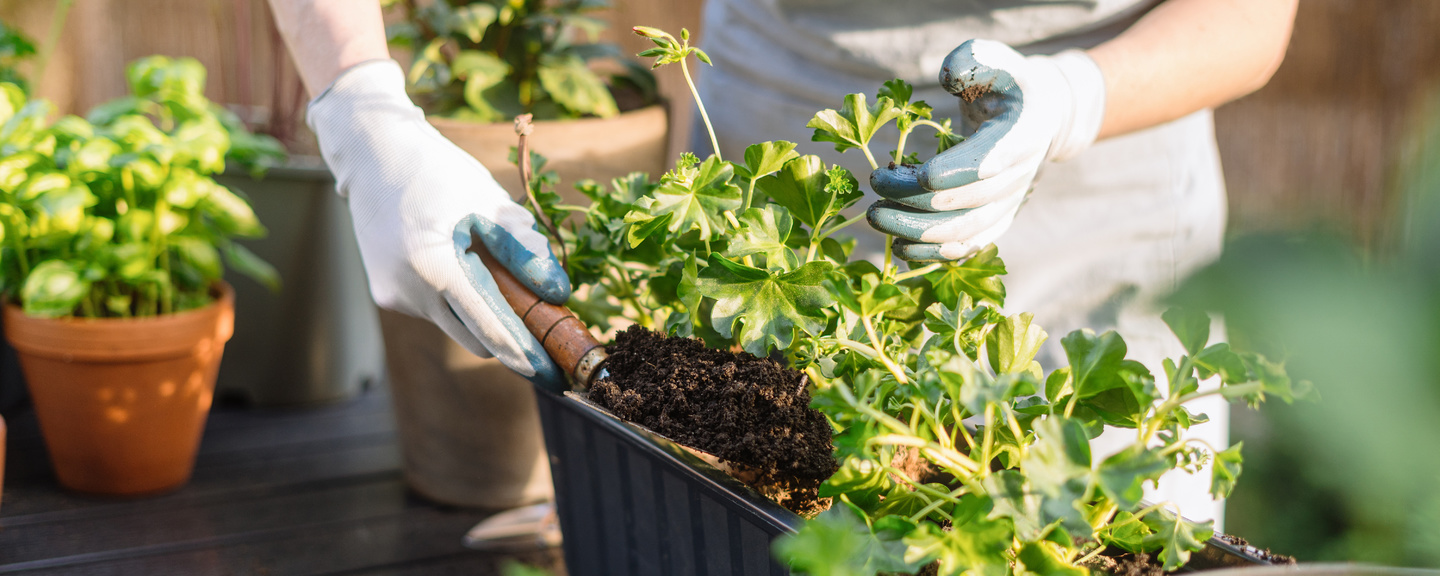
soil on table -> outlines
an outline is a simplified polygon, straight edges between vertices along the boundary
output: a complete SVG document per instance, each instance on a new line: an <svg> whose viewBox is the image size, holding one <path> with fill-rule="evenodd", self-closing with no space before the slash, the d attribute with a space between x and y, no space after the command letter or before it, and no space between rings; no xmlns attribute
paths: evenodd
<svg viewBox="0 0 1440 576"><path fill-rule="evenodd" d="M739 470L756 474L751 486L802 516L811 516L826 507L817 494L818 486L838 468L831 439L831 428L821 413L809 407L810 399L805 376L774 361L747 353L708 349L697 339L664 336L635 325L620 333L609 347L608 376L592 384L589 399L625 420L640 424L677 442L711 454Z"/></svg>

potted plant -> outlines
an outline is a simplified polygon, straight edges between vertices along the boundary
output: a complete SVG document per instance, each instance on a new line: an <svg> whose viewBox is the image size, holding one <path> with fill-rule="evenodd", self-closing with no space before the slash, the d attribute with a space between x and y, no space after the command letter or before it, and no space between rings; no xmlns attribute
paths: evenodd
<svg viewBox="0 0 1440 576"><path fill-rule="evenodd" d="M0 164L0 220L4 233L0 260L6 336L17 351L60 484L77 491L121 495L147 494L174 489L188 480L212 396L215 374L233 325L233 292L221 279L226 264L274 288L279 280L272 268L232 239L262 236L266 231L243 198L212 180L224 167L227 153L258 169L277 152L273 141L247 134L224 111L204 98L205 70L195 60L152 57L133 62L126 70L132 96L99 106L85 120L71 115L49 123L47 102L29 101L17 85L0 83L0 146L6 153Z"/></svg>
<svg viewBox="0 0 1440 576"><path fill-rule="evenodd" d="M513 132L508 122L520 114L532 114L539 125L529 145L549 158L551 168L571 182L586 178L607 181L635 170L658 172L664 168L668 132L665 108L657 102L655 82L647 69L624 57L616 45L594 42L604 23L591 16L607 4L602 0L438 0L421 5L417 0L389 0L404 11L405 20L388 28L392 46L411 49L414 57L408 76L412 94L441 133L486 165L504 188L518 194L521 188L517 173L508 169ZM608 84L604 78L605 65L611 72Z"/></svg>
<svg viewBox="0 0 1440 576"><path fill-rule="evenodd" d="M1088 570L1140 572L1269 563L1277 558L1215 534L1211 523L1184 519L1173 504L1144 502L1142 488L1174 469L1198 472L1208 460L1214 497L1228 496L1241 471L1241 446L1212 446L1183 434L1206 418L1185 408L1194 399L1218 396L1251 404L1307 397L1309 383L1291 380L1280 363L1211 340L1209 316L1175 308L1162 316L1185 351L1157 373L1129 358L1121 335L1078 330L1060 339L1069 365L1047 372L1034 360L1047 336L1030 314L1003 314L1005 266L993 245L960 263L937 263L902 271L887 256L881 265L849 259L854 243L835 234L858 221L839 214L862 197L849 170L795 152L793 142L765 142L748 147L743 158L683 156L675 168L654 182L643 173L615 181L609 190L591 181L577 185L593 202L584 211L558 210L554 195L537 194L545 214L557 220L574 211L584 218L563 235L572 283L594 287L570 305L591 324L617 314L647 329L702 338L711 347L642 344L636 335L616 340L604 375L584 391L538 394L570 569L574 573L785 574L787 567L812 574L979 573L1085 574ZM890 160L901 165L919 161L905 151L905 139L923 125L936 134L940 152L960 140L901 80L886 82L877 95L850 94L841 109L816 113L813 139L863 153L876 168L870 140L885 124L896 123L901 135ZM681 37L637 26L658 47L644 53L663 63L709 58ZM1135 431L1131 446L1107 458L1092 458L1089 442L1108 426ZM736 474L722 474L685 447L712 454ZM808 422L822 418L824 444L816 443ZM818 449L832 463L809 465Z"/></svg>

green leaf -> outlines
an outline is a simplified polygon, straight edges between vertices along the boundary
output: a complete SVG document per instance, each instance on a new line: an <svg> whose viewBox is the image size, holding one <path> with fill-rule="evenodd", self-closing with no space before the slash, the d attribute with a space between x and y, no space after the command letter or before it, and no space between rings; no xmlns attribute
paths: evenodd
<svg viewBox="0 0 1440 576"><path fill-rule="evenodd" d="M1131 512L1122 510L1117 513L1114 518L1106 529L1104 537L1106 541L1130 552L1142 552L1147 551L1144 544L1145 538L1153 534L1147 525L1140 521L1128 522L1134 516Z"/></svg>
<svg viewBox="0 0 1440 576"><path fill-rule="evenodd" d="M1195 523L1186 520L1163 508L1145 516L1142 520L1154 533L1144 538L1143 545L1148 549L1161 549L1158 557L1166 571L1173 571L1189 561L1190 553L1204 549L1204 541L1214 535L1213 522Z"/></svg>
<svg viewBox="0 0 1440 576"><path fill-rule="evenodd" d="M219 279L224 271L219 251L210 242L197 238L185 236L170 238L170 243L181 260L191 265L207 280Z"/></svg>
<svg viewBox="0 0 1440 576"><path fill-rule="evenodd" d="M1098 337L1088 329L1081 329L1070 333L1061 340L1070 366L1071 385L1077 395L1082 399L1093 396L1110 389L1125 386L1125 382L1119 374L1127 350L1124 340L1113 331L1108 331Z"/></svg>
<svg viewBox="0 0 1440 576"><path fill-rule="evenodd" d="M1053 547L1044 543L1032 543L1024 544L1015 558L1024 566L1024 571L1016 571L1020 575L1055 576L1089 576L1089 571L1071 564L1057 555Z"/></svg>
<svg viewBox="0 0 1440 576"><path fill-rule="evenodd" d="M1040 510L1041 496L1032 492L1024 474L1019 471L1006 469L993 473L982 480L982 486L987 494L993 499L993 509L990 514L990 519L1009 518L1013 523L1016 536L1025 541L1033 541L1039 538L1046 523L1042 522Z"/></svg>
<svg viewBox="0 0 1440 576"><path fill-rule="evenodd" d="M905 519L892 516L877 520L873 529L867 524L865 514L841 498L830 509L807 521L798 533L778 539L774 545L774 552L793 569L812 576L850 576L873 575L879 572L914 572L920 568L921 562L907 562L905 538L916 526Z"/></svg>
<svg viewBox="0 0 1440 576"><path fill-rule="evenodd" d="M494 6L480 2L476 2L456 9L451 13L450 20L451 30L462 34L474 43L480 43L487 28L497 20L498 12Z"/></svg>
<svg viewBox="0 0 1440 576"><path fill-rule="evenodd" d="M1210 318L1204 311L1175 307L1167 310L1162 314L1162 318L1183 345L1189 355L1194 356L1204 349L1209 339L1210 325Z"/></svg>
<svg viewBox="0 0 1440 576"><path fill-rule="evenodd" d="M842 152L850 148L865 148L876 132L886 124L900 116L901 112L890 98L879 97L873 106L868 104L866 94L848 94L840 111L829 109L819 112L807 123L806 127L815 129L811 139L818 142L825 141L834 143L836 151Z"/></svg>
<svg viewBox="0 0 1440 576"><path fill-rule="evenodd" d="M952 308L957 307L962 293L970 295L976 302L989 302L999 306L1003 305L1005 297L1005 288L999 277L1007 273L1003 260L998 255L998 250L994 244L988 246L975 255L963 262L946 265L930 273L925 276L935 290L938 301Z"/></svg>
<svg viewBox="0 0 1440 576"><path fill-rule="evenodd" d="M988 519L983 516L989 510L982 510L980 515L964 520L956 513L957 521L949 530L942 530L933 523L922 523L904 541L909 546L905 559L912 562L923 563L932 559L939 560L941 576L971 575L976 576L998 576L1008 574L1006 553L1011 547L1013 536L1012 528L1006 522ZM972 502L977 502L988 508L990 504L989 499L966 494L957 509L968 506Z"/></svg>
<svg viewBox="0 0 1440 576"><path fill-rule="evenodd" d="M1079 506L1088 489L1091 472L1091 455L1088 435L1079 421L1052 416L1034 423L1036 441L1027 450L1020 466L1035 493L1043 496L1040 510L1042 523L1048 525L1058 520L1069 532L1088 537L1091 528Z"/></svg>
<svg viewBox="0 0 1440 576"><path fill-rule="evenodd" d="M614 117L619 114L618 107L608 88L595 72L590 69L582 59L574 56L554 57L543 57L536 72L541 86L556 103L573 113L579 115L592 115L604 118Z"/></svg>
<svg viewBox="0 0 1440 576"><path fill-rule="evenodd" d="M863 508L874 509L879 507L882 495L889 493L896 484L878 462L852 456L846 458L838 470L819 487L818 494L822 498L843 495L850 501Z"/></svg>
<svg viewBox="0 0 1440 576"><path fill-rule="evenodd" d="M35 266L26 278L21 290L24 311L27 315L42 317L58 317L71 315L84 297L90 292L91 283L82 277L81 270L73 263L61 260L47 260Z"/></svg>
<svg viewBox="0 0 1440 576"><path fill-rule="evenodd" d="M843 185L833 185L821 159L814 155L795 157L786 162L776 173L763 177L756 181L756 187L777 203L787 208L796 219L813 229L821 225L843 206L848 205L864 195L856 189L846 190Z"/></svg>
<svg viewBox="0 0 1440 576"><path fill-rule="evenodd" d="M224 255L227 263L230 267L240 273L253 279L273 291L280 291L281 281L278 271L271 265L240 244L231 242L225 245Z"/></svg>
<svg viewBox="0 0 1440 576"><path fill-rule="evenodd" d="M698 230L700 240L708 240L723 232L728 225L723 212L738 209L741 202L741 189L732 183L733 167L712 155L698 166L678 164L675 170L665 175L659 187L654 190L651 197L642 199L637 203L647 216L657 218L668 215L672 217L665 227L674 235L683 234L692 230Z"/></svg>
<svg viewBox="0 0 1440 576"><path fill-rule="evenodd" d="M933 108L923 101L910 102L913 92L913 86L901 79L894 79L884 83L878 93L878 98L889 98L901 112L897 120L897 128L902 131L908 130L918 118L928 119L932 117Z"/></svg>
<svg viewBox="0 0 1440 576"><path fill-rule="evenodd" d="M449 84L451 77L450 70L441 51L449 38L441 36L431 40L415 57L407 76L408 83L416 90L423 93L438 90Z"/></svg>
<svg viewBox="0 0 1440 576"><path fill-rule="evenodd" d="M1212 455L1212 479L1210 492L1214 498L1219 499L1228 497L1235 485L1241 473L1243 459L1241 451L1244 442L1239 442L1223 451L1217 452Z"/></svg>
<svg viewBox="0 0 1440 576"><path fill-rule="evenodd" d="M782 141L772 141L751 145L746 148L744 155L745 165L736 167L736 173L748 180L760 178L774 173L781 169L787 162L800 156L794 150L797 146L794 142Z"/></svg>
<svg viewBox="0 0 1440 576"><path fill-rule="evenodd" d="M701 272L696 288L701 295L717 300L710 318L716 331L725 338L734 338L746 351L761 357L766 356L772 348L785 349L792 343L797 329L808 334L818 334L824 327L822 310L833 304L833 299L822 284L834 266L827 263L812 262L790 272L778 274L734 262L712 253L709 257L709 266ZM737 321L743 326L737 335L733 327Z"/></svg>
<svg viewBox="0 0 1440 576"><path fill-rule="evenodd" d="M1224 384L1239 384L1249 381L1249 371L1240 355L1232 351L1228 343L1221 342L1207 347L1194 356L1193 363L1199 370L1201 379L1207 379L1214 375L1219 373Z"/></svg>
<svg viewBox="0 0 1440 576"><path fill-rule="evenodd" d="M493 53L476 50L461 50L451 63L451 70L455 77L466 80L477 79L477 85L484 89L499 83L511 72L511 66Z"/></svg>
<svg viewBox="0 0 1440 576"><path fill-rule="evenodd" d="M1171 469L1173 462L1159 456L1158 452L1137 444L1109 457L1100 464L1095 473L1097 483L1106 496L1123 509L1135 508L1143 496L1143 485L1145 481L1156 481L1166 472Z"/></svg>
<svg viewBox="0 0 1440 576"><path fill-rule="evenodd" d="M97 199L85 186L72 186L48 191L41 195L36 202L40 210L32 224L32 235L38 236L57 235L75 235L80 231L85 219L86 208L97 204Z"/></svg>
<svg viewBox="0 0 1440 576"><path fill-rule="evenodd" d="M176 155L173 161L177 164L192 164L203 174L223 173L226 154L230 146L230 138L224 127L212 116L206 117L182 123L171 138Z"/></svg>
<svg viewBox="0 0 1440 576"><path fill-rule="evenodd" d="M226 187L217 184L212 187L198 206L201 211L210 216L217 227L225 233L245 237L263 237L267 231L261 224L248 203Z"/></svg>
<svg viewBox="0 0 1440 576"><path fill-rule="evenodd" d="M756 254L764 255L767 266L773 269L789 270L799 265L798 258L793 250L786 245L786 240L791 233L793 222L788 211L782 206L771 204L761 208L750 208L738 219L742 227L732 237L725 252L725 256L735 259Z"/></svg>
<svg viewBox="0 0 1440 576"><path fill-rule="evenodd" d="M453 74L465 81L462 93L465 101L479 121L492 122L500 121L513 115L506 91L495 89L504 83L511 70L509 65L491 53L467 50L459 53L452 65Z"/></svg>
<svg viewBox="0 0 1440 576"><path fill-rule="evenodd" d="M915 302L903 287L887 282L881 282L877 274L866 274L860 277L860 287L858 291L852 289L850 282L842 279L833 279L827 282L827 286L840 305L864 317L871 317L907 306L913 306Z"/></svg>
<svg viewBox="0 0 1440 576"><path fill-rule="evenodd" d="M991 331L987 339L987 350L992 368L1000 374L1026 372L1034 375L1037 379L1043 376L1043 371L1034 359L1048 335L1037 325L1033 324L1033 313L1023 313L1006 318Z"/></svg>

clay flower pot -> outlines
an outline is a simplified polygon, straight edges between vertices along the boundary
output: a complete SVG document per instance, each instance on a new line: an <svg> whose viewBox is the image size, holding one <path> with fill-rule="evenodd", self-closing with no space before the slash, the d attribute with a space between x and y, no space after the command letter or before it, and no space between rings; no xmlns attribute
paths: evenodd
<svg viewBox="0 0 1440 576"><path fill-rule="evenodd" d="M5 332L18 354L52 462L61 484L75 491L111 495L144 495L172 490L188 482L210 405L223 348L233 332L233 290L222 283L216 301L204 308L158 317L127 319L38 318L26 316L18 306L7 304L4 311Z"/></svg>

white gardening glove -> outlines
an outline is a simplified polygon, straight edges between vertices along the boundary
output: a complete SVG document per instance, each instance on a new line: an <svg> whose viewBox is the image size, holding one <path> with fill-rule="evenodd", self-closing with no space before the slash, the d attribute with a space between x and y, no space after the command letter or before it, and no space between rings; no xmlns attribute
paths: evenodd
<svg viewBox="0 0 1440 576"><path fill-rule="evenodd" d="M345 71L308 108L308 123L317 135L324 160L336 176L338 193L347 199L372 296L379 306L431 321L470 352L484 357L495 356L509 368L545 387L561 383L560 373L499 292L491 275L475 253L469 251L473 237L480 240L493 256L537 295L550 303L563 304L572 290L567 276L552 254L546 238L536 231L533 215L513 201L479 162L439 134L406 95L404 74L396 61L379 60L362 63Z"/></svg>
<svg viewBox="0 0 1440 576"><path fill-rule="evenodd" d="M1096 139L1105 110L1105 83L1099 67L1085 53L1073 49L1053 56L1023 56L1005 44L987 40L969 40L946 57L940 75L941 85L958 97L964 125L977 126L968 139L918 166L885 166L871 174L872 189L883 198L869 209L868 220L876 230L896 236L894 255L912 262L956 260L966 258L997 239L1008 229L1042 165L1047 160L1067 160L1084 150Z"/></svg>

